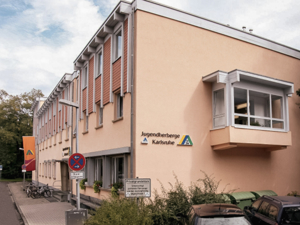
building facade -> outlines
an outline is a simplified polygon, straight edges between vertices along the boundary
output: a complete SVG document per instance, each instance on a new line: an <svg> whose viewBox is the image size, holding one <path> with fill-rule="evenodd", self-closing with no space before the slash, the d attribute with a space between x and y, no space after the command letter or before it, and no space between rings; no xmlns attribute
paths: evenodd
<svg viewBox="0 0 300 225"><path fill-rule="evenodd" d="M300 165L300 157L299 153L300 141L297 137L300 131L299 102L294 90L300 88L300 51L241 30L237 29L146 0L136 0L131 3L121 1L115 8L74 61L74 73L65 74L42 105L34 104L32 109L36 111L34 134L37 138L38 168L33 177L40 182L75 194L75 181L70 181L67 161L70 154L75 152L75 136L79 137L79 152L85 156L87 161L85 171L88 182L86 190L81 192L86 195L101 199L109 195L111 184L121 182L130 177L151 178L152 190L160 188L160 181L165 185L174 181L174 173L186 186L204 176L201 171L214 175L218 179L222 179L221 188L229 184L230 189L237 189L241 191L253 191L270 189L282 196L293 190L300 190L300 182L297 178ZM60 98L79 103L79 133L75 133L76 115L73 109L58 103ZM95 180L104 182L100 194L94 192L92 186Z"/></svg>

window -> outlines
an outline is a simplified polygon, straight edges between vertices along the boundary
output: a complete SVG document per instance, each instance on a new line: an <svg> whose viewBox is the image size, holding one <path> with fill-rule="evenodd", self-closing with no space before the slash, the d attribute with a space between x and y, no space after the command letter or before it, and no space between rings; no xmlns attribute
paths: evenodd
<svg viewBox="0 0 300 225"><path fill-rule="evenodd" d="M86 115L86 111L83 112L84 116L84 130L83 128L84 132L88 131L88 115Z"/></svg>
<svg viewBox="0 0 300 225"><path fill-rule="evenodd" d="M123 117L123 98L120 93L117 93L116 96L116 119Z"/></svg>
<svg viewBox="0 0 300 225"><path fill-rule="evenodd" d="M122 32L120 29L115 35L115 59L117 59L122 56Z"/></svg>
<svg viewBox="0 0 300 225"><path fill-rule="evenodd" d="M212 82L212 98L213 128L218 128L227 126L231 126L239 128L255 129L260 130L289 131L288 116L288 98L294 93L294 84L287 81L280 80L240 70L233 70L235 71L228 72L218 71L202 78L203 82Z"/></svg>
<svg viewBox="0 0 300 225"><path fill-rule="evenodd" d="M103 159L101 158L96 158L95 163L95 181L99 181L103 182Z"/></svg>
<svg viewBox="0 0 300 225"><path fill-rule="evenodd" d="M112 183L116 183L121 182L124 184L124 158L122 157L115 157L114 159L113 157L112 170Z"/></svg>
<svg viewBox="0 0 300 225"><path fill-rule="evenodd" d="M252 208L256 210L258 209L262 200L258 200L256 201L252 204Z"/></svg>
<svg viewBox="0 0 300 225"><path fill-rule="evenodd" d="M258 210L258 212L264 215L268 216L268 209L269 203L264 201L263 201L261 205Z"/></svg>
<svg viewBox="0 0 300 225"><path fill-rule="evenodd" d="M272 205L270 205L269 212L269 218L273 219L271 220L276 220L278 214L278 210L277 207L276 207Z"/></svg>
<svg viewBox="0 0 300 225"><path fill-rule="evenodd" d="M284 122L282 116L282 96L278 96L268 93L239 88L234 88L234 124L269 128L278 129L284 129Z"/></svg>
<svg viewBox="0 0 300 225"><path fill-rule="evenodd" d="M214 91L213 95L214 105L214 111L213 109L214 117L213 119L214 127L220 127L225 126L225 110L224 93L224 89L219 89L221 90Z"/></svg>
<svg viewBox="0 0 300 225"><path fill-rule="evenodd" d="M48 177L51 178L51 162L48 162Z"/></svg>
<svg viewBox="0 0 300 225"><path fill-rule="evenodd" d="M102 74L103 72L103 55L101 50L98 54L98 76Z"/></svg>
<svg viewBox="0 0 300 225"><path fill-rule="evenodd" d="M57 162L53 161L53 168L52 166L53 169L52 174L54 175L52 175L54 180L55 178L56 180L56 163Z"/></svg>
<svg viewBox="0 0 300 225"><path fill-rule="evenodd" d="M88 72L88 70L87 65L86 68L85 66L83 70L82 83L82 88L85 89L83 88L87 87Z"/></svg>
<svg viewBox="0 0 300 225"><path fill-rule="evenodd" d="M101 126L103 123L103 108L101 108L101 104L99 104L101 103L97 104L96 113L97 111L97 126Z"/></svg>

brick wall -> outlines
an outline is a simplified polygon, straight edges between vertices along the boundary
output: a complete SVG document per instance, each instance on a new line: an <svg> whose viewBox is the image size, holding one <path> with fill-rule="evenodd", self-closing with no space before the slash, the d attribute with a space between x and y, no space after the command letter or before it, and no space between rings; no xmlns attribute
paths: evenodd
<svg viewBox="0 0 300 225"><path fill-rule="evenodd" d="M114 91L118 89L119 87L120 89L121 83L121 59L123 58L119 58L118 60L114 62L113 67L113 86L112 84L113 90L111 91Z"/></svg>
<svg viewBox="0 0 300 225"><path fill-rule="evenodd" d="M110 102L110 80L111 54L111 38L110 38L105 42L104 46L104 50L103 65L103 105L104 105Z"/></svg>
<svg viewBox="0 0 300 225"><path fill-rule="evenodd" d="M93 104L94 106L93 98L94 88L93 90L94 73L94 57L95 59L94 55L89 61L89 66L88 70L89 69L88 88L89 88L88 95L88 112L89 114L93 112Z"/></svg>
<svg viewBox="0 0 300 225"><path fill-rule="evenodd" d="M125 94L127 91L127 65L128 61L127 63L128 47L128 19L126 19L124 23L124 57L123 55L124 61L123 82L123 90Z"/></svg>

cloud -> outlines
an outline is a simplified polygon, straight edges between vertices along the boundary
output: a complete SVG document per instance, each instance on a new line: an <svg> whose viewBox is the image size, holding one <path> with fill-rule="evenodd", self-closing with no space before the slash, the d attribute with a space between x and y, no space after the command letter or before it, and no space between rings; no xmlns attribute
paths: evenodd
<svg viewBox="0 0 300 225"><path fill-rule="evenodd" d="M14 4L9 1L0 5L2 11L9 9L18 13L11 13L11 15L0 27L0 45L1 53L0 58L1 62L0 69L0 78L1 76L0 88L4 89L12 94L18 94L21 92L29 91L33 88L39 88L47 95L49 94L65 72L73 72L73 61L103 22L107 15L104 15L98 12L107 11L107 9L95 5L93 1L83 0L76 1L68 0L61 1L57 0L47 1L33 0L31 1L23 2L23 7L16 8Z"/></svg>

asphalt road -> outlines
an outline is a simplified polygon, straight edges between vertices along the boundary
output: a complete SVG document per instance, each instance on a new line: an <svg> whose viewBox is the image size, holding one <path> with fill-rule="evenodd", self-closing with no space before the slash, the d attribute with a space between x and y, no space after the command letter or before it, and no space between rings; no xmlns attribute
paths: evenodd
<svg viewBox="0 0 300 225"><path fill-rule="evenodd" d="M22 220L15 207L11 197L10 194L9 190L7 186L7 182L0 182L0 224L3 225L18 225L23 224Z"/></svg>

